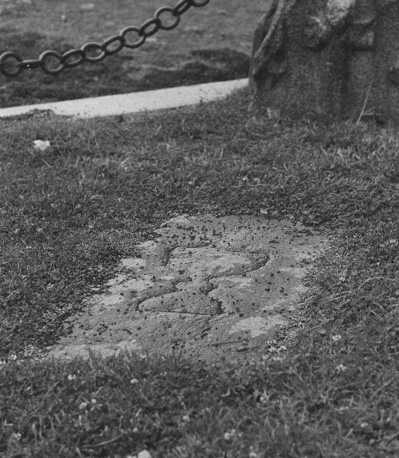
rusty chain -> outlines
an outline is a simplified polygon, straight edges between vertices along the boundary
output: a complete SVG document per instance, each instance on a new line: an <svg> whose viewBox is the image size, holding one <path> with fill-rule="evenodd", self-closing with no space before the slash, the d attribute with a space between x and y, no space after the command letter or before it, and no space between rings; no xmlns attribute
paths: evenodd
<svg viewBox="0 0 399 458"><path fill-rule="evenodd" d="M75 67L85 62L93 63L100 62L108 56L113 55L119 52L124 48L134 49L138 48L144 44L147 38L152 36L160 30L171 30L176 28L179 24L182 15L192 7L203 7L207 5L210 0L181 0L173 7L162 7L157 10L152 18L145 21L140 27L130 26L121 30L119 34L112 36L101 43L95 42L88 42L79 48L74 48L67 51L62 54L54 50L46 50L36 59L23 60L19 55L11 51L4 52L0 56L0 73L7 77L17 77L23 70L30 70L38 68L44 72L51 75L57 75L65 69Z"/></svg>

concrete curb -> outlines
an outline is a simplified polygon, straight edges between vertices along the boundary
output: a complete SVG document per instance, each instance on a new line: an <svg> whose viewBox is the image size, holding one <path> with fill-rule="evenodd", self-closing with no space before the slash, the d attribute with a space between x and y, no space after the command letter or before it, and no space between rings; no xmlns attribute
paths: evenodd
<svg viewBox="0 0 399 458"><path fill-rule="evenodd" d="M73 100L58 102L12 107L0 109L0 118L4 118L29 114L33 111L52 111L55 115L66 116L71 116L79 118L88 118L114 116L125 114L132 114L140 112L176 108L220 99L230 94L237 89L245 88L248 84L248 79L235 80L186 86L139 92Z"/></svg>

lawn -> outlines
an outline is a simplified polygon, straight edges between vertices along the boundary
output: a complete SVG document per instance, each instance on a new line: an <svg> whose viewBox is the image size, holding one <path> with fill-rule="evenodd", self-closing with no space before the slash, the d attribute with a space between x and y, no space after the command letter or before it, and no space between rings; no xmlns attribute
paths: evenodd
<svg viewBox="0 0 399 458"><path fill-rule="evenodd" d="M169 112L84 121L58 118L46 113L0 121L0 431L0 455L6 457L129 457L149 449L153 458L216 458L323 457L380 458L399 456L399 278L399 140L391 131L369 124L294 122L255 121L248 119L248 95L245 90L223 101ZM167 358L129 356L65 363L33 360L63 333L63 322L80 310L83 299L112 278L120 258L135 255L135 243L146 239L163 221L180 213L265 214L278 219L287 218L329 233L332 247L319 259L307 280L310 288L303 300L296 336L268 348L262 358L239 364L206 365L172 354ZM125 52L100 64L71 70L54 79L35 72L16 80L1 79L0 102L2 106L145 89L167 85L244 76L243 55L249 55L253 27L265 1L215 0L206 8L187 13L178 31L161 34L137 51ZM1 12L2 48L12 47L30 58L48 46L60 49L107 37L126 25L139 23L165 2L156 0L133 2L126 0L96 0L94 9L81 14L81 1L46 0L27 2L1 2L11 7ZM213 74L205 64L217 55L223 72ZM35 139L48 140L51 148L41 152L32 147ZM237 58L237 71L222 66L228 56ZM165 71L169 67L197 69L192 74ZM223 48L222 52L192 54L192 50Z"/></svg>
<svg viewBox="0 0 399 458"><path fill-rule="evenodd" d="M248 122L248 94L244 91L222 102L160 114L85 121L62 119L44 114L25 119L2 120L0 146L1 201L0 216L1 243L0 350L4 361L0 374L0 455L5 456L69 457L76 456L132 456L147 448L156 457L387 457L399 454L399 366L398 361L399 169L397 136L372 125L296 123ZM167 218L180 213L259 214L262 210L274 218L290 218L329 232L332 246L319 261L308 280L311 287L305 299L297 336L262 359L241 365L210 365L182 360L177 354L162 360L152 356L59 363L29 361L29 357L58 339L65 318L78 311L83 297L110 278L120 257L134 254L134 245ZM50 140L51 148L43 152L33 150L34 139Z"/></svg>
<svg viewBox="0 0 399 458"><path fill-rule="evenodd" d="M184 14L178 28L171 31L162 31L149 38L143 47L135 50L125 50L97 64L88 64L67 70L56 77L42 74L38 69L14 79L10 79L0 75L0 107L118 93L122 93L203 82L241 78L247 76L254 27L265 8L264 0L252 0L246 3L240 0L212 0L205 8L192 8ZM160 6L177 4L177 0L96 0L90 3L79 0L39 0L28 2L22 0L6 1L4 11L1 10L2 0L0 4L0 52L11 50L26 58L37 58L46 48L63 52L73 47L79 47L87 41L103 41L127 26L138 26L151 17ZM81 9L86 4L93 4L93 9ZM129 40L134 41L135 37L128 36Z"/></svg>

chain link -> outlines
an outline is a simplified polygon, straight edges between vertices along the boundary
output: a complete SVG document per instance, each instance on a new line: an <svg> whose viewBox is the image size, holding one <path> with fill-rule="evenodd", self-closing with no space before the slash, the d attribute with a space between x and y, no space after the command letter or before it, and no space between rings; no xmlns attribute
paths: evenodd
<svg viewBox="0 0 399 458"><path fill-rule="evenodd" d="M70 49L62 54L54 50L47 50L41 53L38 59L30 59L24 60L18 54L11 51L6 51L0 55L0 73L7 77L17 77L23 70L32 70L38 68L44 72L51 75L57 75L65 69L75 67L85 62L95 63L103 60L108 56L113 55L119 52L124 48L135 49L140 47L145 43L147 38L152 36L160 30L171 30L176 28L179 24L183 14L193 7L197 8L206 6L211 0L181 0L173 7L161 7L155 12L154 16L146 21L139 27L130 26L121 30L119 34L112 36L101 43L93 42L87 42L79 48Z"/></svg>

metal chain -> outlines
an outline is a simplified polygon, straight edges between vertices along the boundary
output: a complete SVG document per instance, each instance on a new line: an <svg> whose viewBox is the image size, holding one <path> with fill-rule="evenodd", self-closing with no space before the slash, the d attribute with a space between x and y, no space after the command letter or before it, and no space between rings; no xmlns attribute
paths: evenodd
<svg viewBox="0 0 399 458"><path fill-rule="evenodd" d="M79 48L70 49L62 54L54 50L46 50L36 59L24 60L17 54L11 51L4 52L0 56L0 73L7 77L17 77L23 70L30 70L38 68L44 72L51 75L57 75L65 69L75 67L85 62L95 63L103 60L108 56L116 54L124 48L134 49L138 48L144 44L147 38L152 36L160 30L170 30L174 29L179 25L182 15L192 7L205 7L211 0L181 0L173 7L161 7L155 12L154 16L146 21L139 27L132 26L122 29L119 34L112 36L101 43L95 42L88 42Z"/></svg>

